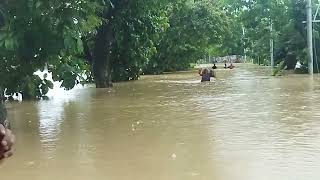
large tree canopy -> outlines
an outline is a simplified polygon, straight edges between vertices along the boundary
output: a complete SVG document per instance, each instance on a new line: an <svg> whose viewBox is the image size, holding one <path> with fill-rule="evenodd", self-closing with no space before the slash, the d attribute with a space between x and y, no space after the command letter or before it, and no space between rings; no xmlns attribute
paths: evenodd
<svg viewBox="0 0 320 180"><path fill-rule="evenodd" d="M20 92L24 98L39 98L45 95L52 86L52 82L46 79L46 76L40 77L34 74L38 70L48 70L52 75L54 81L61 81L64 88L71 89L78 83L84 83L94 81L98 88L110 87L114 81L138 79L139 75L144 72L148 73L159 72L166 70L176 70L186 68L190 62L195 62L209 45L218 46L227 30L226 16L214 3L208 0L193 1L189 0L177 0L173 1L163 0L150 1L146 0L70 0L66 1L38 0L9 1L0 1L1 15L0 23L2 25L0 33L1 59L0 63L1 89L5 89L5 93L9 96Z"/></svg>
<svg viewBox="0 0 320 180"><path fill-rule="evenodd" d="M148 63L145 69L146 73L157 73L165 71L182 70L188 68L190 63L195 62L202 57L208 47L221 44L224 37L228 34L227 19L224 13L220 10L219 5L210 1L199 1L186 3L186 1L179 1L181 2L172 3L168 9L170 27L165 32L161 34L161 40L156 44L157 52Z"/></svg>
<svg viewBox="0 0 320 180"><path fill-rule="evenodd" d="M250 56L255 63L270 65L270 39L274 39L274 57L277 64L284 62L283 66L290 70L294 68L298 60L307 65L307 57L306 50L307 46L306 37L306 25L302 22L306 20L306 5L304 0L298 0L294 1L286 0L225 0L221 2L230 16L231 14L236 20L236 26L241 26L245 32L242 43L244 51L246 50L246 55ZM319 51L319 38L316 33L319 29L319 25L315 25L314 30L316 34L315 38L316 50ZM231 51L237 52L239 46L233 46L227 41L223 48L231 48ZM232 33L236 36L232 44L237 44L238 40L242 38L236 33ZM272 32L270 30L271 23L273 27ZM318 59L319 54L315 54L316 59ZM316 65L319 64L315 60ZM314 69L317 71L318 67Z"/></svg>

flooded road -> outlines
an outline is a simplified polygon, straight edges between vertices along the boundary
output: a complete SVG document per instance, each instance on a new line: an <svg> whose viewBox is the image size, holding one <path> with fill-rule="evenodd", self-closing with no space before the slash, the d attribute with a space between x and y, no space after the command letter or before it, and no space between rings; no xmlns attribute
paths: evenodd
<svg viewBox="0 0 320 180"><path fill-rule="evenodd" d="M17 137L16 155L0 166L3 179L18 180L69 180L73 179L82 180L231 180L314 180L320 178L320 79L317 75L312 79L303 75L293 75L281 77L272 77L266 68L246 64L233 70L217 70L218 79L207 83L201 83L197 72L185 72L156 76L144 76L140 81L116 84L112 90L97 90L92 87L80 88L56 95L49 101L15 103L8 105L10 119Z"/></svg>

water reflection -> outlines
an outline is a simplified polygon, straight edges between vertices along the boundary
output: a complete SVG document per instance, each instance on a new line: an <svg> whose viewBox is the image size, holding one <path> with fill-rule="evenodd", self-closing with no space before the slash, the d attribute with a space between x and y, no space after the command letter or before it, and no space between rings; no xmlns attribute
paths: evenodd
<svg viewBox="0 0 320 180"><path fill-rule="evenodd" d="M56 141L58 140L58 136L61 132L61 123L63 122L62 117L63 119L64 108L63 104L57 102L42 101L38 103L39 123L39 132L40 140L45 151L51 151L55 150L56 146ZM49 153L48 156L52 156Z"/></svg>

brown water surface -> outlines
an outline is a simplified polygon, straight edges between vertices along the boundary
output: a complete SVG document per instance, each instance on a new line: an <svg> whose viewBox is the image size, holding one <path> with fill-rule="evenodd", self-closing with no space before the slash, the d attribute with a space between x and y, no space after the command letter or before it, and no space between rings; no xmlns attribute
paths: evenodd
<svg viewBox="0 0 320 180"><path fill-rule="evenodd" d="M144 76L140 81L116 84L112 90L97 90L92 87L79 88L53 97L51 101L27 102L8 104L9 116L18 139L15 156L1 165L2 178L10 180L125 180L292 180L315 180L320 178L320 79L317 75L312 79L304 75L293 75L282 77L271 77L266 68L249 65L243 65L233 70L217 70L218 79L207 83L200 83L200 78L196 72L186 72L156 76Z"/></svg>

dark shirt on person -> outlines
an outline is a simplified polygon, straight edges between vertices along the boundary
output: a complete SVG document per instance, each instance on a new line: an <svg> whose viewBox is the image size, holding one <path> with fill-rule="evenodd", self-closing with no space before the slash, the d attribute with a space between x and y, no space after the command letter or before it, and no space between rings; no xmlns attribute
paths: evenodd
<svg viewBox="0 0 320 180"><path fill-rule="evenodd" d="M215 65L211 68L213 69L217 69L217 66Z"/></svg>
<svg viewBox="0 0 320 180"><path fill-rule="evenodd" d="M210 81L212 76L212 73L205 73L207 74L203 74L202 77L201 82L203 82Z"/></svg>

